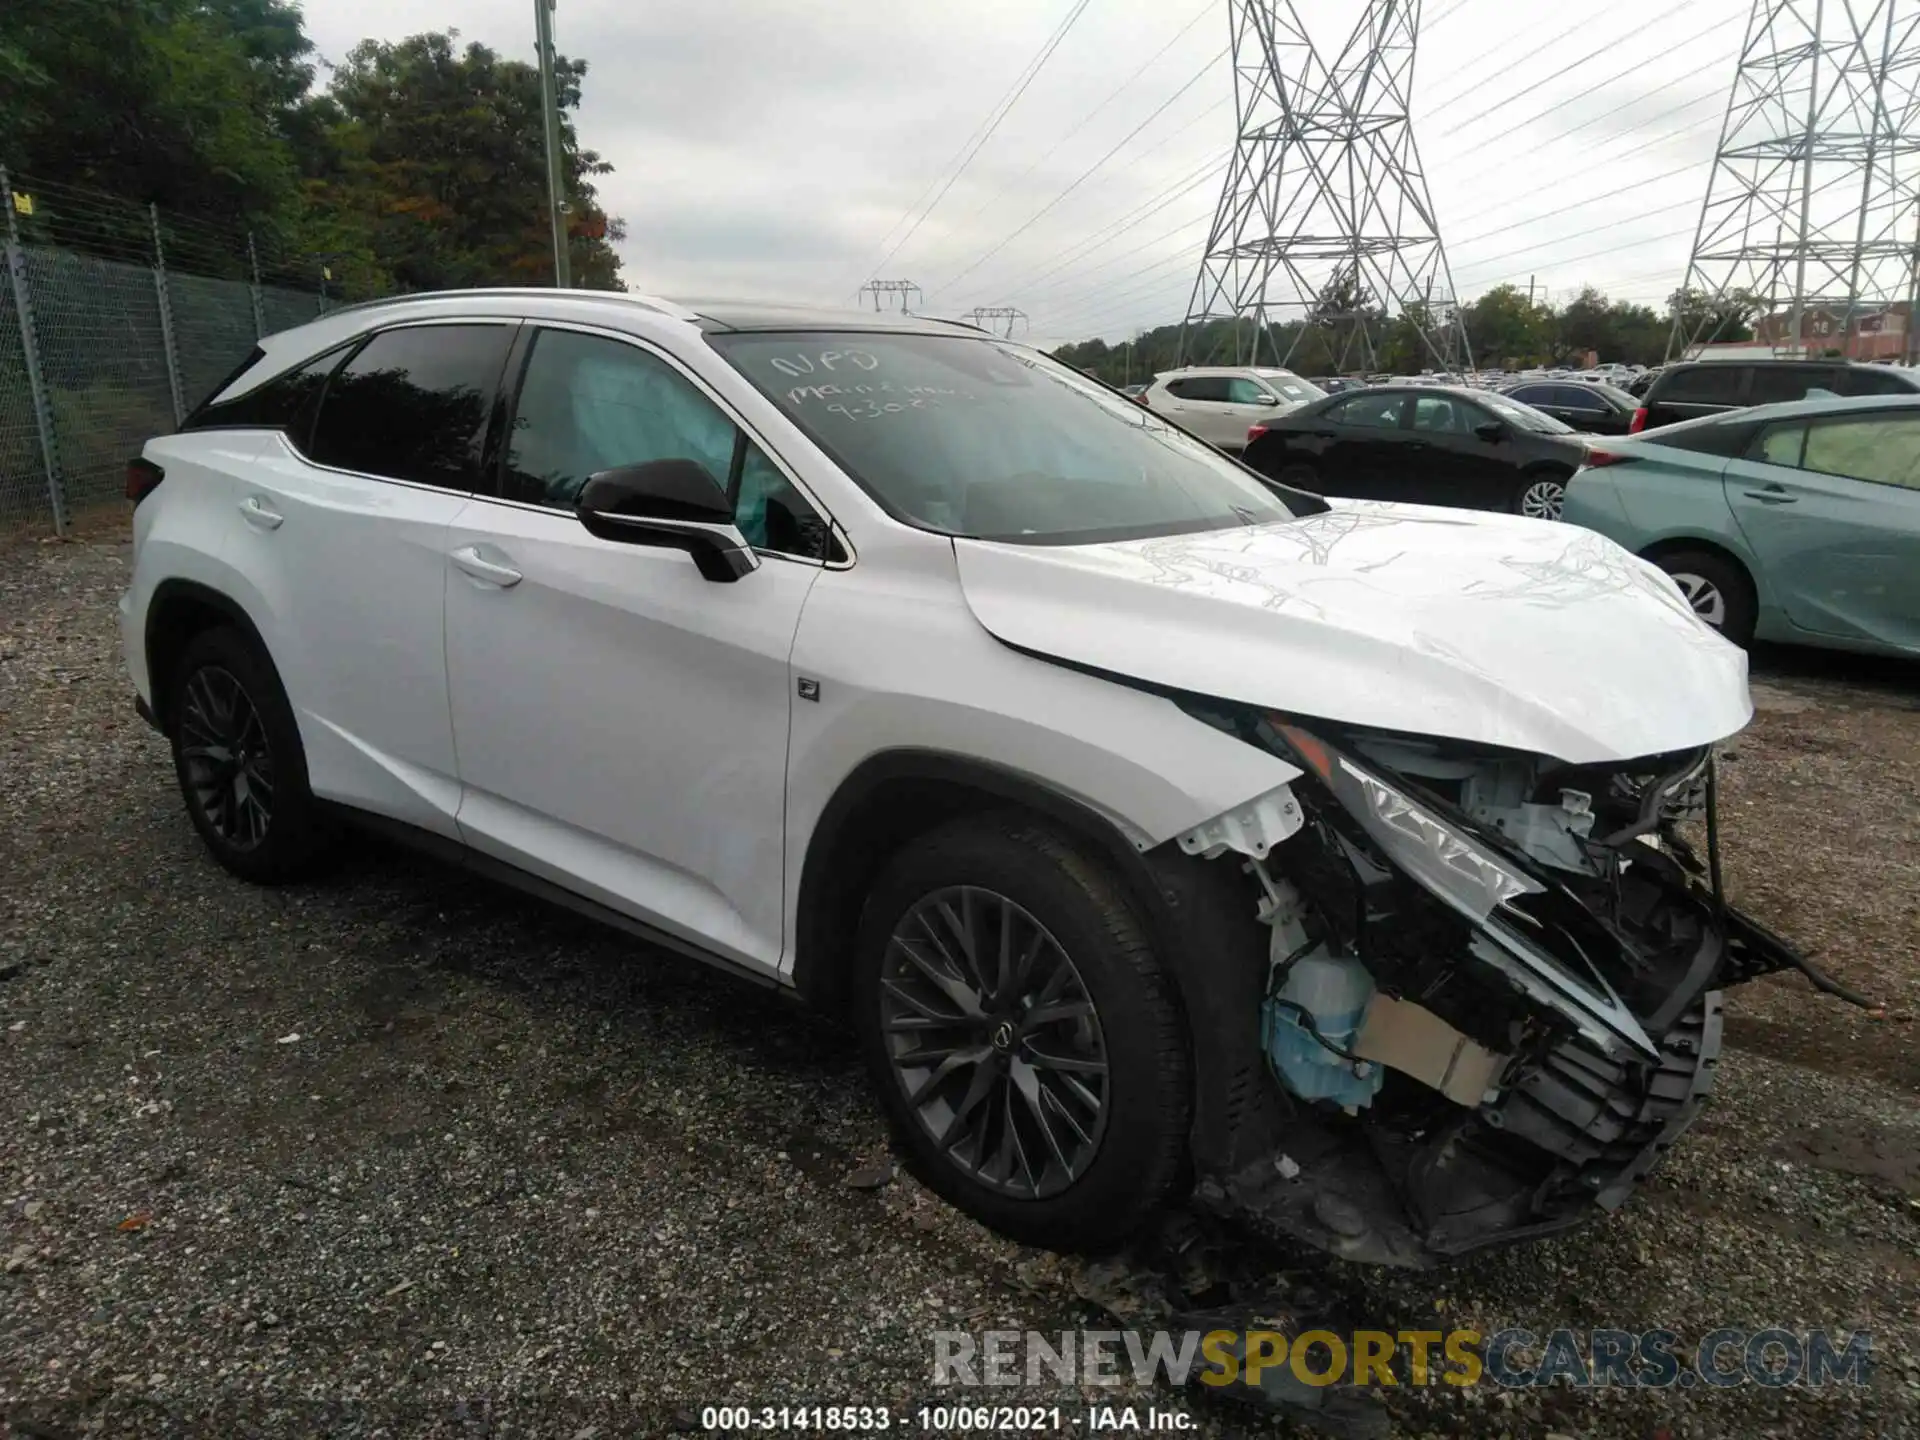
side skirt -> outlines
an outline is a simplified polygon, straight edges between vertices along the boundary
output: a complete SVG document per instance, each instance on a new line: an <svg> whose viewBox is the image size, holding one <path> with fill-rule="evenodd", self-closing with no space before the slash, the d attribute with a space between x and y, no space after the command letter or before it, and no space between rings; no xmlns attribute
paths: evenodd
<svg viewBox="0 0 1920 1440"><path fill-rule="evenodd" d="M343 824L378 835L431 858L506 885L659 948L702 963L763 989L775 991L804 1004L797 991L779 980L614 909L504 861L480 853L452 839L392 818L333 802L320 802L322 809Z"/></svg>

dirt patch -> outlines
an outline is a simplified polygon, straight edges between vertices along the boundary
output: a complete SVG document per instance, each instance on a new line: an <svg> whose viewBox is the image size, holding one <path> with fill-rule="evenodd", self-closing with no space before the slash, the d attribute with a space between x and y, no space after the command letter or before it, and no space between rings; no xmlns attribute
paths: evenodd
<svg viewBox="0 0 1920 1440"><path fill-rule="evenodd" d="M1920 1197L1920 1128L1895 1126L1863 1120L1836 1120L1813 1124L1789 1133L1781 1142L1780 1153L1790 1159L1839 1173L1866 1177L1894 1186L1908 1195Z"/></svg>

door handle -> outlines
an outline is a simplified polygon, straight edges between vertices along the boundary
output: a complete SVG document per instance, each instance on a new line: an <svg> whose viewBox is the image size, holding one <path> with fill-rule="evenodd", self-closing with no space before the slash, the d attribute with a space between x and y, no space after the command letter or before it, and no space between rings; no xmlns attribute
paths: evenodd
<svg viewBox="0 0 1920 1440"><path fill-rule="evenodd" d="M269 531L276 530L284 523L284 516L272 509L257 495L250 495L241 501L238 507L245 521L256 528Z"/></svg>
<svg viewBox="0 0 1920 1440"><path fill-rule="evenodd" d="M1776 505L1797 503L1797 497L1788 494L1783 486L1772 485L1760 490L1749 490L1744 492L1748 498L1752 498L1771 505Z"/></svg>
<svg viewBox="0 0 1920 1440"><path fill-rule="evenodd" d="M484 558L476 546L466 546L452 552L450 557L458 568L475 579L504 589L512 587L523 579L522 572L507 565L494 562Z"/></svg>

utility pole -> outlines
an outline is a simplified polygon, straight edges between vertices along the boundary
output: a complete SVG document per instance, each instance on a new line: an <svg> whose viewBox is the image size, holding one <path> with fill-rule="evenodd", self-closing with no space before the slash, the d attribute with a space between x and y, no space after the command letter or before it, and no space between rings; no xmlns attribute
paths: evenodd
<svg viewBox="0 0 1920 1440"><path fill-rule="evenodd" d="M1739 296L1749 296L1762 308L1760 326L1780 354L1808 354L1808 318L1822 308L1842 315L1843 344L1863 310L1890 310L1910 284L1914 254L1905 231L1920 197L1920 10L1914 0L1753 0L1682 289L1703 297L1693 316L1677 309L1667 356L1682 359L1719 333Z"/></svg>
<svg viewBox="0 0 1920 1440"><path fill-rule="evenodd" d="M965 318L974 324L984 328L999 330L1005 338L1012 339L1016 325L1024 326L1028 319L1025 312L1013 306L998 306L984 307L976 306ZM1004 322L1004 330L1000 330L1000 322Z"/></svg>
<svg viewBox="0 0 1920 1440"><path fill-rule="evenodd" d="M1328 353L1343 360L1357 343L1363 367L1374 364L1368 323L1375 310L1418 319L1419 350L1436 368L1453 369L1455 355L1470 355L1409 115L1421 0L1368 0L1347 39L1329 62L1316 47L1301 16L1302 0L1227 0L1238 135L1182 329L1179 362L1205 362L1200 336L1227 320L1238 360L1259 363L1276 325L1298 317L1347 332ZM1328 307L1326 295L1352 301ZM1251 355L1243 341L1251 320Z"/></svg>
<svg viewBox="0 0 1920 1440"><path fill-rule="evenodd" d="M557 0L534 0L535 6L544 118L546 162L554 260L554 283L557 288L571 288L562 162L559 97L557 87L551 14Z"/></svg>
<svg viewBox="0 0 1920 1440"><path fill-rule="evenodd" d="M906 280L885 280L873 279L862 285L859 292L862 302L871 294L874 309L879 312L890 307L883 297L894 295L900 296L899 307L902 314L911 313L911 304L916 302L922 291L916 283Z"/></svg>

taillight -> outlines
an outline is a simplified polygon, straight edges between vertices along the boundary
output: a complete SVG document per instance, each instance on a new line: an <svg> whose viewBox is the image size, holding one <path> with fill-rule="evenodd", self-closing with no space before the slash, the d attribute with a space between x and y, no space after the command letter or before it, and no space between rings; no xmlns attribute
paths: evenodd
<svg viewBox="0 0 1920 1440"><path fill-rule="evenodd" d="M1628 433L1633 434L1641 433L1646 428L1648 417L1648 409L1644 405L1636 409L1630 422Z"/></svg>
<svg viewBox="0 0 1920 1440"><path fill-rule="evenodd" d="M143 457L135 457L127 461L125 477L125 497L136 505L156 488L164 478L164 469Z"/></svg>
<svg viewBox="0 0 1920 1440"><path fill-rule="evenodd" d="M1582 468L1591 469L1635 462L1640 457L1630 454L1590 447L1586 454Z"/></svg>
<svg viewBox="0 0 1920 1440"><path fill-rule="evenodd" d="M1262 423L1255 423L1248 428L1246 439L1246 443L1250 445L1268 432L1268 427Z"/></svg>

